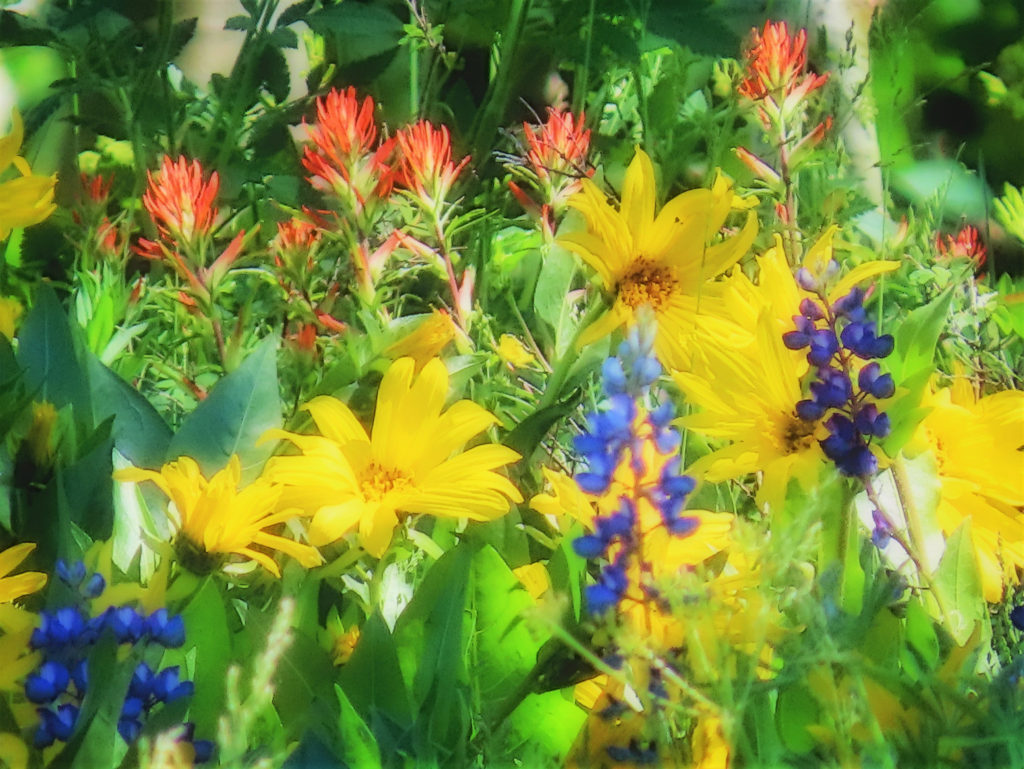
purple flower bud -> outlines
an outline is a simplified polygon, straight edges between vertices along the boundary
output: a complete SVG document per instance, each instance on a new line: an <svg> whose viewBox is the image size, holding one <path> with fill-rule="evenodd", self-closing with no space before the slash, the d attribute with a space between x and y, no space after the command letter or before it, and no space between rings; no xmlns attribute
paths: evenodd
<svg viewBox="0 0 1024 769"><path fill-rule="evenodd" d="M795 410L797 415L801 420L808 421L815 421L822 418L826 411L826 407L812 400L800 400L796 405Z"/></svg>
<svg viewBox="0 0 1024 769"><path fill-rule="evenodd" d="M799 304L799 310L802 316L810 321L817 321L826 318L825 313L820 305L809 297L805 297Z"/></svg>
<svg viewBox="0 0 1024 769"><path fill-rule="evenodd" d="M608 357L602 365L602 379L605 392L609 395L614 395L626 392L626 378L621 359L614 357Z"/></svg>
<svg viewBox="0 0 1024 769"><path fill-rule="evenodd" d="M61 663L51 660L45 662L33 673L27 676L25 682L25 696L31 702L38 704L46 704L51 702L66 690L70 680L69 670Z"/></svg>
<svg viewBox="0 0 1024 769"><path fill-rule="evenodd" d="M813 365L818 366L823 366L827 365L838 351L838 343L834 334L831 329L819 329L810 337L810 349L807 356L808 361Z"/></svg>
<svg viewBox="0 0 1024 769"><path fill-rule="evenodd" d="M574 539L572 543L573 550L581 557L587 559L592 559L600 557L604 553L608 546L608 541L596 535L584 535Z"/></svg>
<svg viewBox="0 0 1024 769"><path fill-rule="evenodd" d="M808 269L802 267L797 270L795 277L797 282L800 287L807 291L814 292L818 291L818 282L813 275Z"/></svg>

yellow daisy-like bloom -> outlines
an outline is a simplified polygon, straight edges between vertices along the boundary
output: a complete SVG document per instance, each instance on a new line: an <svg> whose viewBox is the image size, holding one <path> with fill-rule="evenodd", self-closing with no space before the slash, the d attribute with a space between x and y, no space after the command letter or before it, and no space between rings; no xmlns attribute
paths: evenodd
<svg viewBox="0 0 1024 769"><path fill-rule="evenodd" d="M57 207L53 202L56 176L34 175L26 161L18 155L24 136L22 119L15 109L12 114L12 132L0 139L0 175L13 165L20 177L0 183L0 241L8 237L12 229L25 227L39 223L46 219Z"/></svg>
<svg viewBox="0 0 1024 769"><path fill-rule="evenodd" d="M1024 438L1024 391L1005 391L977 398L967 379L958 378L952 386L931 394L923 404L932 408L922 423L919 437L924 439L936 458L940 483L940 497L937 510L938 524L948 536L967 519L971 519L971 534L981 570L983 591L987 602L1002 601L1004 584L1018 584L1017 568L1024 569Z"/></svg>
<svg viewBox="0 0 1024 769"><path fill-rule="evenodd" d="M755 499L758 505L776 512L782 505L790 479L796 477L806 489L812 486L825 459L817 440L817 424L800 420L794 408L802 397L800 380L808 365L804 356L785 347L775 322L766 310L758 318L756 346L745 350L734 350L708 341L695 356L693 372L672 374L686 399L701 410L681 420L683 425L704 435L729 441L729 445L711 452L692 465L688 472L711 482L719 482L760 471L763 477Z"/></svg>
<svg viewBox="0 0 1024 769"><path fill-rule="evenodd" d="M283 438L295 444L303 454L273 458L266 469L268 477L286 486L281 503L297 506L313 514L309 536L315 546L330 543L357 529L361 546L374 557L381 557L391 541L401 513L490 520L509 512L510 502L523 501L516 487L494 470L519 459L521 455L508 448L490 443L461 451L466 442L498 421L492 414L471 401L462 400L443 410L449 383L448 371L440 360L432 360L415 376L413 358L401 358L391 365L380 384L371 436L359 423L348 407L336 398L321 395L305 406L321 434L312 436L272 429L265 437Z"/></svg>
<svg viewBox="0 0 1024 769"><path fill-rule="evenodd" d="M669 368L685 368L689 358L682 338L699 312L713 299L701 296L704 283L728 270L748 251L758 230L757 219L751 210L741 232L715 245L707 245L718 235L734 205L732 184L720 176L711 189L690 190L670 200L655 217L656 195L653 164L639 147L625 175L620 208L617 212L594 183L584 178L581 191L572 197L568 204L582 213L587 221L587 231L561 235L558 242L593 268L613 302L609 310L581 334L580 345L594 341L635 320L636 310L647 304L653 309L659 329L655 344L658 357Z"/></svg>
<svg viewBox="0 0 1024 769"><path fill-rule="evenodd" d="M179 535L175 545L184 566L199 572L209 571L217 557L234 553L255 561L280 578L280 568L268 554L253 547L258 546L279 551L296 559L304 566L313 567L322 562L319 553L312 547L265 530L294 518L302 512L294 508L279 508L279 499L282 489L262 477L240 490L241 465L237 455L232 455L227 466L208 480L203 476L196 461L185 456L164 465L159 472L135 468L127 468L113 473L116 480L137 482L152 481L172 501L168 513Z"/></svg>

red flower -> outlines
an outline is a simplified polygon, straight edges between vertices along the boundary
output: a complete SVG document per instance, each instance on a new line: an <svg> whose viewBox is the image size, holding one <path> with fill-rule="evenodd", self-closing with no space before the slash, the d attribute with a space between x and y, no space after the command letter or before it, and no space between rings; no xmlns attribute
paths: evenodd
<svg viewBox="0 0 1024 769"><path fill-rule="evenodd" d="M196 238L209 234L219 210L213 205L219 189L219 176L214 171L208 180L204 180L202 165L195 159L188 165L184 157L179 157L175 163L166 155L156 176L147 171L149 185L143 196L143 203L157 227L162 240L185 247L193 246Z"/></svg>
<svg viewBox="0 0 1024 769"><path fill-rule="evenodd" d="M806 31L802 29L794 36L790 36L787 24L783 22L766 22L763 32L753 29L753 42L747 53L747 66L746 75L738 89L740 93L755 101L770 98L781 106L784 99L795 96L796 100L802 99L814 90L822 86L828 79L828 74L822 75L809 74L805 73L807 40Z"/></svg>
<svg viewBox="0 0 1024 769"><path fill-rule="evenodd" d="M277 224L278 233L273 244L275 252L275 264L280 267L285 266L289 269L299 272L313 268L313 254L319 245L321 238L320 232L314 224L309 221L293 217L292 219Z"/></svg>
<svg viewBox="0 0 1024 769"><path fill-rule="evenodd" d="M436 211L443 204L462 169L470 162L470 156L465 157L456 165L453 160L450 135L446 126L435 127L427 121L421 121L402 129L396 135L400 158L396 183L410 191L426 209Z"/></svg>
<svg viewBox="0 0 1024 769"><path fill-rule="evenodd" d="M549 107L547 122L541 127L523 123L524 135L528 144L527 161L540 179L549 179L552 173L558 176L571 178L571 190L564 190L565 194L570 194L580 186L578 178L587 173L586 164L591 132L583 129L585 118L584 112L577 118L569 111L561 112Z"/></svg>
<svg viewBox="0 0 1024 769"><path fill-rule="evenodd" d="M91 175L84 173L80 174L83 191L90 202L100 207L105 207L114 178L112 173L106 180L101 174Z"/></svg>
<svg viewBox="0 0 1024 769"><path fill-rule="evenodd" d="M958 258L967 259L975 263L976 268L980 268L985 264L987 256L987 250L976 228L972 226L965 226L956 236L948 235L944 236L939 233L936 237L936 246L941 256L950 259Z"/></svg>
<svg viewBox="0 0 1024 769"><path fill-rule="evenodd" d="M331 190L357 213L361 212L372 195L384 199L390 193L393 175L387 161L392 151L393 141L387 141L376 147L378 133L374 118L374 101L369 95L360 103L352 86L343 91L333 90L316 102L316 124L310 128L303 122L312 145L305 148L301 163L311 175L309 180L312 186Z"/></svg>

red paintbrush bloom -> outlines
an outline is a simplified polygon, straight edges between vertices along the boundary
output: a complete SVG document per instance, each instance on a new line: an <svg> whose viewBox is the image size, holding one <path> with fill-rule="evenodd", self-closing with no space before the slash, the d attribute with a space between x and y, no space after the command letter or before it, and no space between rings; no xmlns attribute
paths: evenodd
<svg viewBox="0 0 1024 769"><path fill-rule="evenodd" d="M280 267L286 267L290 270L300 272L313 268L313 256L321 240L321 233L314 224L306 220L294 218L277 224L278 233L272 245L275 252L275 263Z"/></svg>
<svg viewBox="0 0 1024 769"><path fill-rule="evenodd" d="M105 206L107 202L114 178L112 173L106 180L102 174L90 175L83 172L80 176L82 187L86 197L91 203L101 207Z"/></svg>
<svg viewBox="0 0 1024 769"><path fill-rule="evenodd" d="M524 122L524 135L528 144L527 161L540 179L550 179L552 174L557 177L570 178L574 193L579 186L578 178L587 174L587 160L591 131L584 130L585 118L584 112L577 118L569 111L561 112L549 107L547 122L541 126L533 126Z"/></svg>
<svg viewBox="0 0 1024 769"><path fill-rule="evenodd" d="M987 256L987 250L976 228L972 226L965 226L956 236L948 235L944 236L939 233L936 237L936 246L941 256L950 259L958 258L967 259L975 263L976 268L980 268L985 264Z"/></svg>
<svg viewBox="0 0 1024 769"><path fill-rule="evenodd" d="M829 76L806 73L806 53L807 39L806 30L801 29L795 36L791 36L786 22L766 23L763 32L753 29L753 42L747 53L747 64L746 75L738 89L741 94L755 101L770 98L780 105L794 95L798 101L826 82Z"/></svg>
<svg viewBox="0 0 1024 769"><path fill-rule="evenodd" d="M378 133L374 118L374 101L369 95L360 103L352 86L342 91L333 90L316 102L316 122L311 128L303 122L312 145L305 147L302 164L310 174L309 181L315 187L331 190L357 212L361 212L371 195L384 199L390 192L392 181L391 169L386 161L391 153L393 142L387 141L376 147Z"/></svg>
<svg viewBox="0 0 1024 769"><path fill-rule="evenodd" d="M410 192L425 208L436 212L445 201L460 172L471 161L468 155L457 164L453 162L450 133L445 125L436 128L428 122L421 121L400 130L396 136L400 159L396 183Z"/></svg>
<svg viewBox="0 0 1024 769"><path fill-rule="evenodd" d="M143 203L157 227L161 238L185 248L194 245L196 238L209 234L218 212L214 204L219 188L219 176L214 171L208 180L204 180L202 165L195 159L188 165L184 157L179 157L176 162L165 156L160 170L156 176L147 171L149 185L143 196Z"/></svg>

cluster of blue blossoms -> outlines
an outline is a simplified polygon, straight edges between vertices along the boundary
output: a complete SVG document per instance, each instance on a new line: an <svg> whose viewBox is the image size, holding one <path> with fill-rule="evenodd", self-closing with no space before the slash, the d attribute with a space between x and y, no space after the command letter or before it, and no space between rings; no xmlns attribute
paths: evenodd
<svg viewBox="0 0 1024 769"><path fill-rule="evenodd" d="M42 748L70 739L77 722L81 704L89 686L88 652L103 635L108 634L118 643L134 646L154 644L167 649L181 647L185 642L185 626L181 615L172 615L162 607L147 617L129 606L111 607L95 617L87 618L79 606L71 605L40 613L40 626L34 630L29 645L43 654L43 660L37 669L27 676L24 685L26 698L36 705L40 720L34 738L35 747ZM172 702L191 695L194 690L193 682L182 679L179 667L174 666L155 671L144 661L136 666L117 724L118 732L126 742L132 743L140 736L146 714L158 704ZM62 560L57 563L56 574L83 599L97 598L106 587L102 575L94 574L87 579L84 564L77 562L71 568ZM186 737L193 746L197 764L207 760L212 756L213 742L192 739L191 725L186 725Z"/></svg>
<svg viewBox="0 0 1024 769"><path fill-rule="evenodd" d="M587 416L588 431L574 439L574 448L586 460L587 469L574 477L583 492L594 495L606 494L612 484L614 474L628 458L629 470L636 480L634 497L622 495L614 512L594 518L595 532L576 538L573 543L574 550L585 559L604 557L611 546L617 542L619 547L614 560L602 568L598 583L586 588L587 605L592 614L602 614L620 602L628 587L627 568L637 549L637 505L641 498L648 500L660 513L665 527L674 535L687 536L696 529L698 519L682 515L685 499L695 486L693 479L679 473L680 461L677 457L665 463L657 483L642 487L640 480L646 473L643 456L643 442L653 441L657 451L664 456L678 451L681 436L668 425L674 415L670 402L649 410L644 406L651 387L661 374L661 366L653 355L653 325L649 328L641 324L633 328L618 349L618 356L606 359L602 371L602 385L607 398L600 410ZM637 418L642 412L646 416L642 423Z"/></svg>
<svg viewBox="0 0 1024 769"><path fill-rule="evenodd" d="M891 335L878 335L873 321L868 320L863 306L864 292L858 288L829 305L817 285L804 269L798 273L798 280L805 289L817 292L821 302L806 298L801 301L799 315L793 316L796 329L783 335L784 344L791 350L808 349L807 361L817 369L815 380L809 386L811 397L796 403L797 416L806 421L818 421L831 411L825 423L830 435L821 442L822 450L844 475L855 477L872 476L877 470L877 459L870 449L870 440L887 437L891 429L889 417L871 400L892 397L895 387L891 375L882 372L877 360L887 356L893 351L894 341ZM870 362L860 369L855 388L850 373L853 357Z"/></svg>

